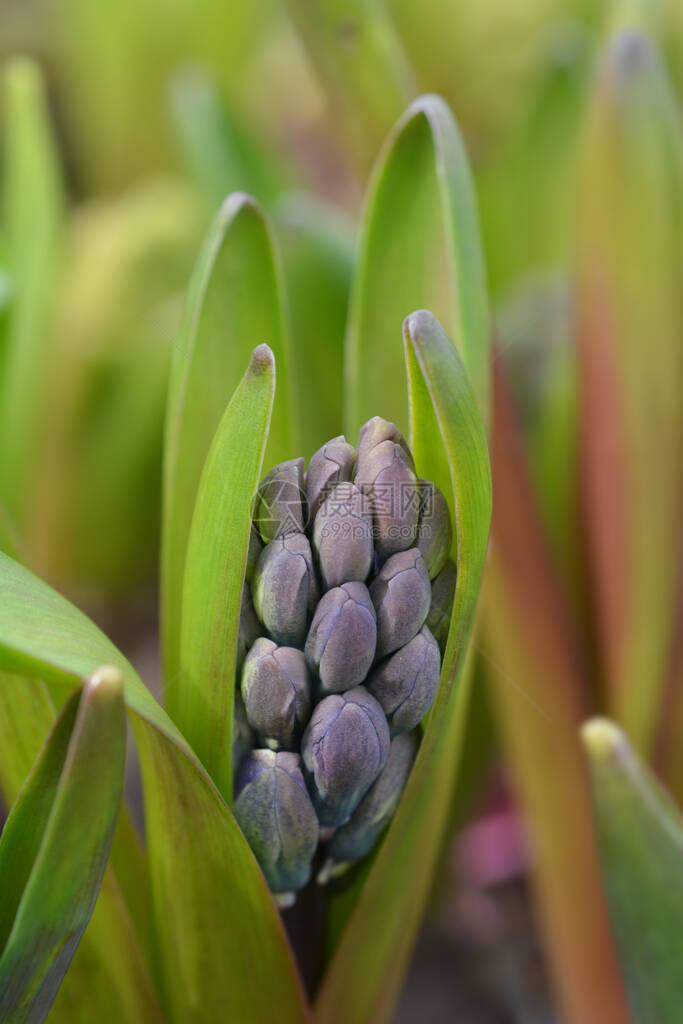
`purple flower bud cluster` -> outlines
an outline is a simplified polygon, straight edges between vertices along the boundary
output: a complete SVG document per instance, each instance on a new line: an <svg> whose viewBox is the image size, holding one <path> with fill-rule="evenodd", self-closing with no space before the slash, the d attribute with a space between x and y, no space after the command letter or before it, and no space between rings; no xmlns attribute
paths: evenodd
<svg viewBox="0 0 683 1024"><path fill-rule="evenodd" d="M450 620L456 573L449 558L453 537L447 502L435 485L417 477L409 447L394 425L376 416L361 428L357 450L340 436L313 454L306 473L302 458L283 463L268 472L256 496L240 626L234 743L236 816L274 893L291 894L309 882L316 853L321 847L328 860L327 875L365 856L378 841L395 810L417 752L421 722L434 701Z"/></svg>

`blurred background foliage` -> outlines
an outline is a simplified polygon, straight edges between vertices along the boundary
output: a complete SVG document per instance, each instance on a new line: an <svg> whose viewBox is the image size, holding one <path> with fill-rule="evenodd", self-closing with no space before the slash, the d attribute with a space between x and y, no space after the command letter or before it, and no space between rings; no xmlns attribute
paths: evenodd
<svg viewBox="0 0 683 1024"><path fill-rule="evenodd" d="M636 748L681 799L683 787L680 615L681 397L683 331L681 101L683 89L683 7L678 0L476 0L384 0L158 1L6 0L0 18L3 89L0 271L0 546L16 546L31 566L67 592L108 613L154 591L164 406L169 362L180 329L186 280L209 218L229 191L249 191L264 205L276 229L288 293L305 455L343 428L342 358L356 229L371 168L391 127L415 96L434 91L446 99L462 129L475 176L497 352L492 443L495 501L493 542L482 617L482 648L472 708L466 788L471 802L502 744L519 807L525 813L527 845L512 839L509 859L532 863L541 923L561 1001L571 1020L620 1020L618 981L604 925L586 768L576 729L590 712L607 711L625 727Z"/></svg>

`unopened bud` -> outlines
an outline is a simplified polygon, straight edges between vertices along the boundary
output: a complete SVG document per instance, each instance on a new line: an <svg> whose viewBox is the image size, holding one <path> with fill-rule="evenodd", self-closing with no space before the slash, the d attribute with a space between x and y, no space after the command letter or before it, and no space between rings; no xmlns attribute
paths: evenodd
<svg viewBox="0 0 683 1024"><path fill-rule="evenodd" d="M236 658L236 669L240 670L248 651L257 638L263 634L263 629L259 621L254 608L252 596L249 584L245 581L243 587L240 611Z"/></svg>
<svg viewBox="0 0 683 1024"><path fill-rule="evenodd" d="M279 647L270 640L260 637L252 646L244 662L241 679L241 690L249 724L268 747L291 749L309 717L310 707L311 679L303 652L293 647Z"/></svg>
<svg viewBox="0 0 683 1024"><path fill-rule="evenodd" d="M365 582L370 572L373 562L373 542L370 516L363 509L364 499L356 487L347 481L335 485L320 506L314 521L313 536L313 546L317 556L324 590L351 581Z"/></svg>
<svg viewBox="0 0 683 1024"><path fill-rule="evenodd" d="M264 541L269 542L275 539L303 532L306 524L305 494L304 487L304 459L298 458L277 465L268 473L259 486L257 499L254 511L254 521Z"/></svg>
<svg viewBox="0 0 683 1024"><path fill-rule="evenodd" d="M351 481L356 455L355 449L342 435L328 442L311 457L306 478L306 489L310 520L314 517L320 505L335 484L345 481Z"/></svg>
<svg viewBox="0 0 683 1024"><path fill-rule="evenodd" d="M380 704L362 687L357 687L342 694L333 694L323 699L316 707L302 740L302 754L305 767L309 775L313 801L321 826L325 827L341 825L347 821L366 792L386 763L390 744L389 728Z"/></svg>
<svg viewBox="0 0 683 1024"><path fill-rule="evenodd" d="M395 425L379 416L375 416L366 422L360 429L358 446L357 469L361 474L365 472L364 463L369 454L378 446L385 442L390 442L397 445L403 450L406 460L412 469L415 469L413 458L409 447L402 434Z"/></svg>
<svg viewBox="0 0 683 1024"><path fill-rule="evenodd" d="M234 696L232 755L233 761L233 772L237 772L244 757L253 747L253 734L247 718L246 711L240 694L236 689Z"/></svg>
<svg viewBox="0 0 683 1024"><path fill-rule="evenodd" d="M449 632L456 585L457 572L455 563L449 559L439 574L431 584L431 603L427 619L427 625L438 642L442 655L445 650Z"/></svg>
<svg viewBox="0 0 683 1024"><path fill-rule="evenodd" d="M334 862L354 862L366 856L374 847L396 810L415 758L418 747L418 738L416 732L406 732L397 736L392 740L387 761L382 771L367 792L347 823L337 829L326 847L327 856Z"/></svg>
<svg viewBox="0 0 683 1024"><path fill-rule="evenodd" d="M250 530L249 542L247 556L247 561L245 571L245 578L249 583L252 580L254 571L264 545L259 533L252 522Z"/></svg>
<svg viewBox="0 0 683 1024"><path fill-rule="evenodd" d="M303 648L310 619L318 599L319 591L309 543L305 535L296 534L271 541L264 549L258 561L254 575L252 590L255 610L271 638L278 644Z"/></svg>
<svg viewBox="0 0 683 1024"><path fill-rule="evenodd" d="M452 525L447 501L441 491L431 482L424 480L419 480L420 507L417 546L423 556L429 575L432 580L441 572L449 556L452 543Z"/></svg>
<svg viewBox="0 0 683 1024"><path fill-rule="evenodd" d="M418 633L425 621L429 609L431 597L430 581L424 561L417 548L391 555L369 587L370 595L376 610L378 634L376 656L383 657L403 646Z"/></svg>
<svg viewBox="0 0 683 1024"><path fill-rule="evenodd" d="M367 681L367 687L383 708L393 732L403 732L412 729L420 722L431 706L438 688L440 671L440 654L438 644L427 627L423 626L415 637L376 667Z"/></svg>
<svg viewBox="0 0 683 1024"><path fill-rule="evenodd" d="M416 542L419 507L418 488L412 458L402 437L393 425L377 417L365 424L361 431L355 482L369 505L373 517L375 549L381 561L396 552L411 548Z"/></svg>
<svg viewBox="0 0 683 1024"><path fill-rule="evenodd" d="M312 670L317 673L324 691L329 693L347 690L363 682L374 661L377 634L375 610L366 587L363 583L350 582L330 590L322 597L315 611L305 646L306 659Z"/></svg>
<svg viewBox="0 0 683 1024"><path fill-rule="evenodd" d="M311 863L318 841L318 822L300 768L300 759L297 754L267 750L256 750L247 756L237 777L234 810L237 821L258 861L272 891L278 893L297 891L305 886L311 876Z"/></svg>

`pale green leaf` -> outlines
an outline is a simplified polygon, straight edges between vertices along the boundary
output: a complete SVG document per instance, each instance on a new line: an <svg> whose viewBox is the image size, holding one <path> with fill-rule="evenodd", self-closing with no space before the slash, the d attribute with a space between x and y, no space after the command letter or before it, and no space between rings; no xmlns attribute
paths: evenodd
<svg viewBox="0 0 683 1024"><path fill-rule="evenodd" d="M123 784L126 743L122 677L117 670L101 669L86 682L81 697L74 696L65 707L35 769L12 810L0 840L0 876L4 893L0 918L0 941L4 948L0 960L0 1017L17 1022L40 1022L47 1014L94 908L112 840Z"/></svg>
<svg viewBox="0 0 683 1024"><path fill-rule="evenodd" d="M679 574L675 553L680 546L680 499L683 475L680 447L683 425L683 140L676 99L656 50L644 36L624 31L611 39L598 69L582 145L576 252L577 318L582 365L581 496L586 546L593 588L598 650L611 705L638 751L651 752L657 736L659 711L675 639L673 629Z"/></svg>
<svg viewBox="0 0 683 1024"><path fill-rule="evenodd" d="M337 112L350 150L363 166L369 165L392 123L417 91L410 64L391 22L381 5L363 0L288 0L287 7L313 65L316 69Z"/></svg>
<svg viewBox="0 0 683 1024"><path fill-rule="evenodd" d="M589 760L604 882L634 1024L678 1024L683 1004L683 974L680 968L680 938L683 927L683 817L646 765L634 754L625 735L608 719L592 719L582 727L582 737Z"/></svg>
<svg viewBox="0 0 683 1024"><path fill-rule="evenodd" d="M260 1024L276 1004L280 1020L299 1024L307 1018L305 999L278 913L259 868L229 810L190 747L120 652L86 616L27 570L0 553L0 669L39 677L47 682L76 686L101 664L115 665L123 674L126 703L131 714L142 767L148 849L160 969L173 1021L213 1024L224 1015L245 1024Z"/></svg>
<svg viewBox="0 0 683 1024"><path fill-rule="evenodd" d="M246 191L263 204L269 204L288 183L282 157L277 161L265 149L247 125L243 123L222 95L215 80L203 68L184 68L172 80L170 92L170 107L173 125L181 153L192 177L213 208L231 191Z"/></svg>
<svg viewBox="0 0 683 1024"><path fill-rule="evenodd" d="M425 96L415 101L396 124L382 152L371 181L361 231L358 264L353 281L347 337L346 430L354 438L363 421L379 413L407 432L408 404L397 326L415 309L430 309L456 344L474 388L484 418L488 405L489 319L474 190L460 133L448 107L439 97Z"/></svg>
<svg viewBox="0 0 683 1024"><path fill-rule="evenodd" d="M172 685L177 722L228 803L232 803L232 728L236 657L241 601L251 526L252 503L259 483L275 389L275 367L271 351L265 344L255 349L245 376L235 392L217 430L202 473L187 549L180 646L181 667Z"/></svg>
<svg viewBox="0 0 683 1024"><path fill-rule="evenodd" d="M208 450L222 416L255 347L264 342L272 348L278 367L278 395L274 404L267 462L278 462L297 454L293 449L291 396L288 381L288 352L284 325L279 270L271 233L261 209L247 195L235 193L227 199L214 219L190 283L184 324L174 355L167 411L164 463L161 577L162 641L165 681L170 684L179 669L180 621L187 543L199 481ZM171 686L169 707L173 709L173 690Z"/></svg>
<svg viewBox="0 0 683 1024"><path fill-rule="evenodd" d="M0 444L3 454L0 464L0 495L14 523L21 529L35 466L36 445L42 420L41 414L46 353L56 278L62 207L62 189L42 79L38 66L22 58L7 65L3 85L5 104L2 216L7 270L13 283L10 305L4 316L2 355L0 362Z"/></svg>

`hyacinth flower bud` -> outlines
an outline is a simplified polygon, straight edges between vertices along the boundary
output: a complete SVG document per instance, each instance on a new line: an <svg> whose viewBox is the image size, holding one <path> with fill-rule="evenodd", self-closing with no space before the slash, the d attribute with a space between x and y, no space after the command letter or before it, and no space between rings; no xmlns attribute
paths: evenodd
<svg viewBox="0 0 683 1024"><path fill-rule="evenodd" d="M406 644L417 634L425 622L431 601L431 587L425 563L418 549L414 548L408 551L396 553L389 558L371 584L369 590L377 615L377 657L384 657Z"/></svg>
<svg viewBox="0 0 683 1024"><path fill-rule="evenodd" d="M419 492L419 506L420 510L416 545L422 554L429 576L432 580L440 573L447 561L452 544L453 533L449 509L444 494L432 483L421 478L418 482Z"/></svg>
<svg viewBox="0 0 683 1024"><path fill-rule="evenodd" d="M424 716L432 705L439 684L440 668L440 652L437 642L427 627L423 626L415 637L376 667L367 681L367 687L383 708L393 733L403 732L414 728Z"/></svg>
<svg viewBox="0 0 683 1024"><path fill-rule="evenodd" d="M263 630L255 611L251 592L249 584L245 582L243 586L242 597L240 608L239 625L236 658L236 667L239 671L251 646L262 634Z"/></svg>
<svg viewBox="0 0 683 1024"><path fill-rule="evenodd" d="M375 448L386 442L398 445L403 451L405 458L411 469L415 469L413 458L407 443L398 429L395 425L379 416L375 416L366 422L360 429L357 460L357 472L363 473L365 469L365 460Z"/></svg>
<svg viewBox="0 0 683 1024"><path fill-rule="evenodd" d="M252 522L250 533L245 572L245 578L249 584L252 580L256 565L263 549L263 542L256 528Z"/></svg>
<svg viewBox="0 0 683 1024"><path fill-rule="evenodd" d="M271 638L278 644L303 648L308 628L308 623L317 603L319 590L309 542L304 534L296 534L271 541L264 549L257 563L252 585L252 592L256 613Z"/></svg>
<svg viewBox="0 0 683 1024"><path fill-rule="evenodd" d="M456 585L457 572L455 563L449 559L439 574L434 580L431 587L431 603L426 623L439 645L442 655L445 650L449 632Z"/></svg>
<svg viewBox="0 0 683 1024"><path fill-rule="evenodd" d="M416 543L419 508L419 493L412 459L401 436L393 425L377 417L362 428L357 465L355 483L366 499L373 518L375 550L382 561L395 552L411 548ZM400 443L392 437L400 438Z"/></svg>
<svg viewBox="0 0 683 1024"><path fill-rule="evenodd" d="M391 743L387 761L383 769L363 798L347 823L336 830L326 847L327 856L332 862L350 863L361 859L372 850L395 812L417 753L419 742L416 732L407 732L396 736Z"/></svg>
<svg viewBox="0 0 683 1024"><path fill-rule="evenodd" d="M326 693L339 692L350 689L363 681L372 665L375 654L377 632L375 611L366 586L358 582L350 582L330 590L322 597L315 611L305 646L305 655L311 670L317 674Z"/></svg>
<svg viewBox="0 0 683 1024"><path fill-rule="evenodd" d="M233 771L237 771L247 753L253 748L254 742L253 732L249 724L243 702L239 692L235 690L234 701L233 726L232 755L233 759Z"/></svg>
<svg viewBox="0 0 683 1024"><path fill-rule="evenodd" d="M241 690L248 721L265 745L274 749L291 749L308 719L310 710L311 679L303 652L293 647L279 647L270 640L260 636L252 646L244 662L241 678Z"/></svg>
<svg viewBox="0 0 683 1024"><path fill-rule="evenodd" d="M286 752L276 753L270 750L255 750L247 756L237 776L235 791L235 817L259 863L273 893L286 893L299 890L308 883L311 873L311 863L319 838L318 822L301 772L299 755Z"/></svg>
<svg viewBox="0 0 683 1024"><path fill-rule="evenodd" d="M365 582L373 565L373 547L371 518L364 510L365 501L358 489L351 482L342 482L333 486L330 492L320 506L316 515L313 528L313 546L316 553L324 590L352 581Z"/></svg>
<svg viewBox="0 0 683 1024"><path fill-rule="evenodd" d="M379 703L362 687L357 687L342 694L333 694L323 699L316 707L302 739L302 756L308 777L314 805L321 827L335 827L343 824L348 820L362 798L386 763L390 744L389 726Z"/></svg>
<svg viewBox="0 0 683 1024"><path fill-rule="evenodd" d="M298 458L277 465L269 472L260 484L254 510L254 521L262 537L265 542L303 532L306 524L305 492L304 487L304 459Z"/></svg>
<svg viewBox="0 0 683 1024"><path fill-rule="evenodd" d="M328 442L311 457L306 478L306 490L310 520L314 517L321 503L337 483L351 480L356 457L355 449L346 440L344 436L339 436Z"/></svg>

